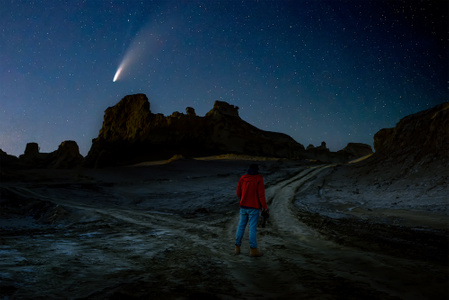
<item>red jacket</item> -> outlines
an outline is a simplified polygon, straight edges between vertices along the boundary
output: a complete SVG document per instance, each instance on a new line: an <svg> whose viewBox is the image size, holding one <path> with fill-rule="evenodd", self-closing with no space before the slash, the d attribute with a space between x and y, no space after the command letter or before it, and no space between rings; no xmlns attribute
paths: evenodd
<svg viewBox="0 0 449 300"><path fill-rule="evenodd" d="M240 206L243 207L255 208L259 209L261 208L268 209L266 202L264 184L262 176L258 174L256 175L251 175L248 174L241 176L237 186L237 195L240 200Z"/></svg>

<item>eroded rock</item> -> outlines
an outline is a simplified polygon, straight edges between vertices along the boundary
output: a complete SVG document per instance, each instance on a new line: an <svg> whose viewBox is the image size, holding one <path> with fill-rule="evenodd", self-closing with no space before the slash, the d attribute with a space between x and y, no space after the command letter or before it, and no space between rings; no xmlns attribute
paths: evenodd
<svg viewBox="0 0 449 300"><path fill-rule="evenodd" d="M192 107L186 108L186 114L175 112L171 115L153 114L150 110L150 105L147 98L143 93L124 97L120 102L106 110L103 125L88 154L85 162L86 166L97 167L134 163L149 160L167 159L177 154L187 157L229 153L290 158L299 158L305 148L286 134L271 132L261 130L242 120L238 114L238 107L234 106L222 101L215 101L213 108L203 117L197 115Z"/></svg>

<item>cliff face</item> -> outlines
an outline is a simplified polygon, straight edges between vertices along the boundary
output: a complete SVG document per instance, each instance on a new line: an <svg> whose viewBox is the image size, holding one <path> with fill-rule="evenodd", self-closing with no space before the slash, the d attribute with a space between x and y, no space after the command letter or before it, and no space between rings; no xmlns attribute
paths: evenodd
<svg viewBox="0 0 449 300"><path fill-rule="evenodd" d="M188 107L185 114L176 112L169 116L165 116L161 114L153 114L150 109L150 105L146 96L142 94L137 94L124 97L120 102L106 110L103 125L97 138L93 140L92 146L85 160L86 166L95 166L100 167L121 164L126 164L149 160L167 159L176 154L187 156L197 156L230 153L291 158L296 158L300 156L304 147L285 134L263 131L249 124L241 119L238 114L238 107L220 101L216 101L213 108L203 117L197 116L193 108Z"/></svg>
<svg viewBox="0 0 449 300"><path fill-rule="evenodd" d="M142 137L146 133L145 128L148 122L151 122L151 118L150 105L145 95L140 94L140 95L127 96L114 106L106 109L104 117L103 125L99 133L98 139L112 142L124 140L131 142L135 141Z"/></svg>
<svg viewBox="0 0 449 300"><path fill-rule="evenodd" d="M449 102L446 102L427 110L423 111L407 116L400 120L394 128L382 129L374 135L374 143L375 153L368 159L357 166L360 172L364 174L368 174L373 177L373 181L383 178L407 179L411 182L417 182L417 184L425 184L429 181L429 186L432 186L433 182L446 182L449 178Z"/></svg>
<svg viewBox="0 0 449 300"><path fill-rule="evenodd" d="M435 107L403 118L394 128L383 129L376 133L374 137L374 147L378 156L392 156L394 157L406 155L411 155L417 160L439 158L443 158L447 159L449 150L449 102L445 102Z"/></svg>

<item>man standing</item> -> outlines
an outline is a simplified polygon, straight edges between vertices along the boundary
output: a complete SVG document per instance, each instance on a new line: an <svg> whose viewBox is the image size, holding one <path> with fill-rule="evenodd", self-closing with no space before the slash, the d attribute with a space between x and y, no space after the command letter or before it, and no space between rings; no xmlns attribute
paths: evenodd
<svg viewBox="0 0 449 300"><path fill-rule="evenodd" d="M235 245L235 255L240 254L240 248L245 229L249 221L249 234L250 256L255 257L259 257L263 255L257 248L257 225L259 217L259 209L261 208L268 214L268 208L266 203L264 182L262 177L258 172L258 165L254 164L251 164L246 175L241 176L237 186L237 195L240 200L240 219L236 234Z"/></svg>

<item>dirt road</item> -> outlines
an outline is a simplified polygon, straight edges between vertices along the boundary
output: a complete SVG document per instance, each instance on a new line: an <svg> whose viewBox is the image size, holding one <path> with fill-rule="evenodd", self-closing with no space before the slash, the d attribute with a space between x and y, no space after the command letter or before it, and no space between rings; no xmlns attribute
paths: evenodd
<svg viewBox="0 0 449 300"><path fill-rule="evenodd" d="M238 219L238 208L234 194L235 185L246 163L186 162L167 167L132 168L118 171L100 171L78 174L76 179L18 183L5 183L1 184L2 208L0 255L0 296L21 299L146 299L150 298L169 299L447 299L447 266L439 263L391 256L342 246L327 239L300 221L300 212L293 203L295 197L332 166L316 166L267 164L266 171L267 194L271 215L267 226L258 230L259 247L266 254L260 258L250 258L248 240L245 235L241 255L233 256L233 242Z"/></svg>

